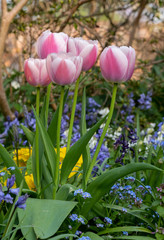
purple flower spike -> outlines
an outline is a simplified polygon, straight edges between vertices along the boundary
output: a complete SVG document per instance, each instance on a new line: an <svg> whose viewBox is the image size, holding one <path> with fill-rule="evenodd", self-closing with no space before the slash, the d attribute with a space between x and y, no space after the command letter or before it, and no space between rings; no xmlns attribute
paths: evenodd
<svg viewBox="0 0 164 240"><path fill-rule="evenodd" d="M11 193L15 195L18 195L19 191L19 188L13 188L9 190L9 193Z"/></svg>
<svg viewBox="0 0 164 240"><path fill-rule="evenodd" d="M13 201L13 197L10 197L12 196L8 193L7 193L4 198L4 201L7 203L11 203L12 205Z"/></svg>
<svg viewBox="0 0 164 240"><path fill-rule="evenodd" d="M4 199L4 194L1 190L0 193L0 204Z"/></svg>
<svg viewBox="0 0 164 240"><path fill-rule="evenodd" d="M26 201L28 197L29 197L27 193L24 195L19 197L17 203L16 201L15 207L22 208L20 209L25 209L26 207Z"/></svg>
<svg viewBox="0 0 164 240"><path fill-rule="evenodd" d="M13 176L12 174L11 178L8 178L7 181L7 187L8 189L12 188L15 182L16 179L14 174Z"/></svg>

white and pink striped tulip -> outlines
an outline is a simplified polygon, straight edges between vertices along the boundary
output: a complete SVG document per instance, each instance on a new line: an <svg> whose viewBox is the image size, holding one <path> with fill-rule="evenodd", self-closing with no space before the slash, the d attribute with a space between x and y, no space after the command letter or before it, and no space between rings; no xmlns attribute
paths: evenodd
<svg viewBox="0 0 164 240"><path fill-rule="evenodd" d="M26 79L29 84L37 87L40 86L48 86L51 81L48 74L46 66L46 60L44 59L36 59L30 58L26 60L24 64L24 71Z"/></svg>
<svg viewBox="0 0 164 240"><path fill-rule="evenodd" d="M83 60L82 57L78 56L75 56L70 53L57 53L59 54L54 53L53 54L49 54L46 61L47 61L47 69L49 76L51 80L52 81L59 85L66 85L74 83L76 81L80 74L82 69Z"/></svg>
<svg viewBox="0 0 164 240"><path fill-rule="evenodd" d="M135 50L131 47L123 46L119 48L119 47L114 46L110 46L106 48L105 48L101 54L100 57L100 64L101 72L103 76L107 81L116 82L124 82L130 79L134 71L135 61Z"/></svg>
<svg viewBox="0 0 164 240"><path fill-rule="evenodd" d="M68 41L68 47L67 52L71 52L72 53L76 56L81 56L83 59L83 65L82 70L86 71L90 69L95 63L97 58L98 50L98 41L94 40L96 41L89 40L85 40L81 38L69 38Z"/></svg>
<svg viewBox="0 0 164 240"><path fill-rule="evenodd" d="M38 39L36 43L36 50L39 57L40 58L44 59L45 58L49 55L48 54L52 53L67 52L67 49L68 35L62 32L58 33L53 33L49 30L45 30Z"/></svg>

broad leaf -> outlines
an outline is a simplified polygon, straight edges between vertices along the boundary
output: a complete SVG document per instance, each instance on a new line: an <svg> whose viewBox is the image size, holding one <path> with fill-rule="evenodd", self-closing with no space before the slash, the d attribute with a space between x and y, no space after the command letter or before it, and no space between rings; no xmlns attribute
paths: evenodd
<svg viewBox="0 0 164 240"><path fill-rule="evenodd" d="M122 227L117 227L111 228L111 227L103 231L101 231L100 230L99 235L107 234L108 233L121 232L125 231L130 232L141 232L150 233L151 235L152 231L143 227L129 226L120 226Z"/></svg>
<svg viewBox="0 0 164 240"><path fill-rule="evenodd" d="M96 178L93 182L91 182L86 190L88 192L91 194L92 198L88 200L86 200L86 202L83 207L81 211L81 214L85 216L94 205L94 204L100 200L100 198L110 191L110 189L114 184L117 180L127 175L137 171L144 170L156 170L161 171L160 169L152 165L144 163L131 163L121 167L115 168L107 171L100 176Z"/></svg>
<svg viewBox="0 0 164 240"><path fill-rule="evenodd" d="M73 168L76 164L78 160L83 152L86 146L91 138L98 129L102 123L103 123L106 118L106 116L97 123L83 136L70 148L65 157L63 161L62 167L61 170L61 184L65 184L67 179Z"/></svg>
<svg viewBox="0 0 164 240"><path fill-rule="evenodd" d="M22 233L23 233L25 238L26 238L28 233L25 229L24 227L27 226L32 226L37 238L44 239L46 239L54 235L62 224L65 219L72 210L76 205L78 203L69 201L64 201L45 199L35 199L29 198L27 201L27 205L25 210L19 209L18 210L19 224L20 222Z"/></svg>

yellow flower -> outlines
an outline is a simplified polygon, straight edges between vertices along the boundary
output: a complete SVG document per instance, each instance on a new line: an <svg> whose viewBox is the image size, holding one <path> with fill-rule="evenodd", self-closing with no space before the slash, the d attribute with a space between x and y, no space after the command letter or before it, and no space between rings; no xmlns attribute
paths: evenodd
<svg viewBox="0 0 164 240"><path fill-rule="evenodd" d="M26 175L25 176L25 180L29 188L29 189L34 191L36 188L34 182L33 174L28 174Z"/></svg>
<svg viewBox="0 0 164 240"><path fill-rule="evenodd" d="M22 148L18 150L18 156L19 166L21 167L25 167L27 163L27 161L32 154L32 149L26 148ZM31 190L35 190L35 188L34 179L32 174L29 174L29 176L26 172L25 179L27 184ZM76 174L81 166L83 162L82 155L81 155L79 159L69 176L69 178L70 178ZM60 148L60 170L64 157L65 159L66 151L66 147L62 147L64 148ZM16 149L13 153L14 155L13 159L17 165L17 154ZM55 150L56 152L56 149Z"/></svg>
<svg viewBox="0 0 164 240"><path fill-rule="evenodd" d="M82 154L79 159L74 168L73 167L71 174L70 172L69 178L70 178L76 174L79 170L79 169L81 166L83 162ZM61 169L62 163L65 157L66 153L66 147L62 147L64 148L60 148L60 164L59 168ZM56 149L55 150L56 152Z"/></svg>
<svg viewBox="0 0 164 240"><path fill-rule="evenodd" d="M21 167L25 167L27 162L27 161L31 155L32 153L32 149L28 148L20 148L22 149L18 149L18 156L19 166ZM14 154L13 159L17 165L17 152L16 150L12 153Z"/></svg>

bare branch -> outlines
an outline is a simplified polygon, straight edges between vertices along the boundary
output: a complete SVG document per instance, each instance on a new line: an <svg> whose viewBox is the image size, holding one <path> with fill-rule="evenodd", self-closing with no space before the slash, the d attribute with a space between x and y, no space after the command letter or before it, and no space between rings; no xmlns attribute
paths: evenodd
<svg viewBox="0 0 164 240"><path fill-rule="evenodd" d="M12 12L9 12L9 19L10 23L12 20L18 13L28 1L29 0L23 0L19 1L15 7L10 11Z"/></svg>
<svg viewBox="0 0 164 240"><path fill-rule="evenodd" d="M66 23L67 25L72 16L80 6L86 3L93 1L94 0L83 0L79 1L70 11L69 14L65 19L61 25L59 31L59 32L63 31L64 27L65 29Z"/></svg>
<svg viewBox="0 0 164 240"><path fill-rule="evenodd" d="M1 4L2 16L4 16L6 14L7 10L7 5L6 0L2 0L2 4L1 2L2 6Z"/></svg>

